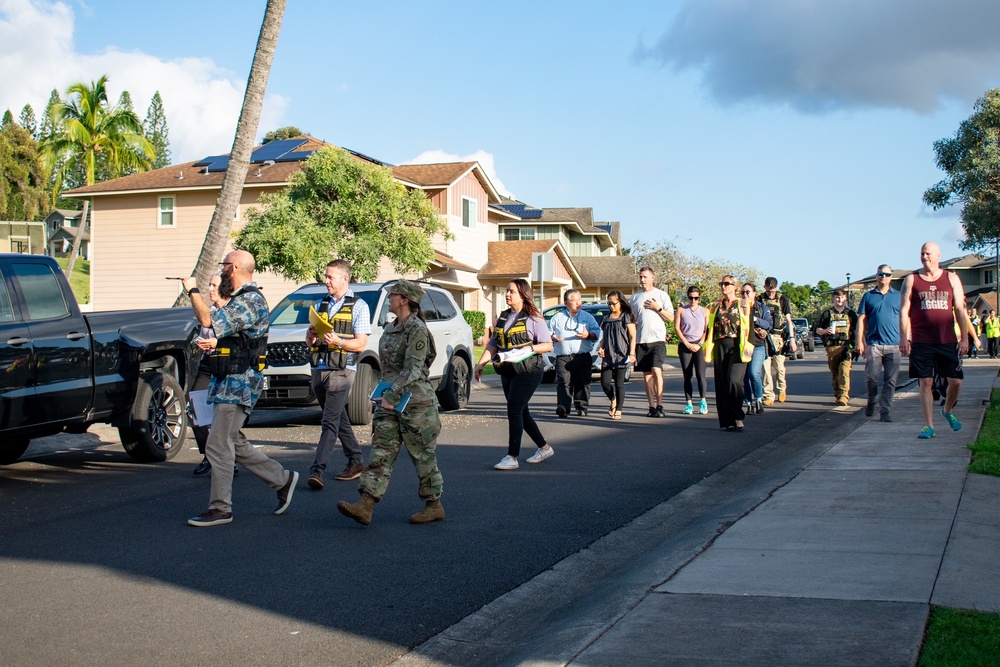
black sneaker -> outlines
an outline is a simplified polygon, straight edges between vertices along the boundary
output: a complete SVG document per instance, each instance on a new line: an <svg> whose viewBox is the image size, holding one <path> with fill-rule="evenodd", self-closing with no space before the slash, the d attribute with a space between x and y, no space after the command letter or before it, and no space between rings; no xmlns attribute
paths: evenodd
<svg viewBox="0 0 1000 667"><path fill-rule="evenodd" d="M232 521L232 513L210 508L196 517L189 518L187 522L190 526L200 527L207 527L231 523Z"/></svg>
<svg viewBox="0 0 1000 667"><path fill-rule="evenodd" d="M665 413L662 405L660 405L655 408L655 413L653 416L657 418L663 418L665 417Z"/></svg>
<svg viewBox="0 0 1000 667"><path fill-rule="evenodd" d="M881 413L880 417L880 421L885 422L892 422L892 419L889 413Z"/></svg>
<svg viewBox="0 0 1000 667"><path fill-rule="evenodd" d="M559 418L568 418L568 411L565 407L560 405L556 409L556 413Z"/></svg>
<svg viewBox="0 0 1000 667"><path fill-rule="evenodd" d="M865 417L870 417L874 416L875 406L874 402L870 401L866 404L865 413Z"/></svg>
<svg viewBox="0 0 1000 667"><path fill-rule="evenodd" d="M335 480L342 481L349 481L358 479L365 468L364 464L360 463L352 464L349 463L343 471L335 476Z"/></svg>
<svg viewBox="0 0 1000 667"><path fill-rule="evenodd" d="M587 410L582 408L577 408L577 416L583 417L587 416Z"/></svg>
<svg viewBox="0 0 1000 667"><path fill-rule="evenodd" d="M657 417L657 412L656 408L651 406L648 410L647 417L653 418Z"/></svg>
<svg viewBox="0 0 1000 667"><path fill-rule="evenodd" d="M206 456L198 465L194 470L193 473L194 476L202 476L208 473L211 469L211 465Z"/></svg>
<svg viewBox="0 0 1000 667"><path fill-rule="evenodd" d="M277 491L277 496L279 504L274 514L279 515L285 512L290 504L297 482L299 478L299 474L295 471L289 471L287 482L282 488Z"/></svg>

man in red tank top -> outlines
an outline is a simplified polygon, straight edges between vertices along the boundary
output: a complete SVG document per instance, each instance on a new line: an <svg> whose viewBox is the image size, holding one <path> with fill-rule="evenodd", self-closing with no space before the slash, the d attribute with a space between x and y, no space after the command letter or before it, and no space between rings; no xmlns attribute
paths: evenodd
<svg viewBox="0 0 1000 667"><path fill-rule="evenodd" d="M968 345L968 317L966 312L964 288L956 274L940 268L940 248L936 243L928 242L921 247L921 269L907 276L902 284L900 310L900 351L903 356L909 356L909 377L919 379L921 401L926 424L917 437L924 439L934 438L932 385L935 374L947 379L948 387L942 414L953 430L960 430L962 425L952 412L960 393L963 374L960 357L966 353Z"/></svg>

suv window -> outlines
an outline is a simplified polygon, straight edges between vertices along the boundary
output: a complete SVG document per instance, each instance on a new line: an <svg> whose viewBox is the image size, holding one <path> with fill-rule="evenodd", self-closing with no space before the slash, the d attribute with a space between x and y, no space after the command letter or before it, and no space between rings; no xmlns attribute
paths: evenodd
<svg viewBox="0 0 1000 667"><path fill-rule="evenodd" d="M6 281L2 270L0 270L0 323L13 322L15 318L12 306L6 286Z"/></svg>
<svg viewBox="0 0 1000 667"><path fill-rule="evenodd" d="M421 302L420 307L423 313L425 320L429 322L443 319L440 315L434 302L431 296L431 291L427 289Z"/></svg>
<svg viewBox="0 0 1000 667"><path fill-rule="evenodd" d="M428 290L428 294L432 299L436 308L440 320L449 320L457 316L458 313L444 294L432 290Z"/></svg>
<svg viewBox="0 0 1000 667"><path fill-rule="evenodd" d="M274 309L271 314L271 325L304 325L309 323L309 309L327 295L323 291L313 294L291 295L282 300ZM374 318L380 290L360 290L354 294L369 305L370 314Z"/></svg>
<svg viewBox="0 0 1000 667"><path fill-rule="evenodd" d="M28 320L39 320L54 319L68 315L69 311L56 277L49 266L40 263L14 262L11 267L20 287L28 312Z"/></svg>

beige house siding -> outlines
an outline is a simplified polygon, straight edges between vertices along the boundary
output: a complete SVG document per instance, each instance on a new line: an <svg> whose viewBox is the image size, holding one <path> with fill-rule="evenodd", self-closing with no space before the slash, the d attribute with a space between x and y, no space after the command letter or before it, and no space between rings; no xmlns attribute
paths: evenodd
<svg viewBox="0 0 1000 667"><path fill-rule="evenodd" d="M200 191L159 192L93 198L92 228L91 301L95 310L112 310L165 307L171 306L179 293L179 282L163 279L169 276L187 276L193 271L215 207L218 189ZM268 273L259 273L257 279L270 303L274 303L296 287L296 283ZM169 228L158 227L160 197L174 196L174 226ZM260 193L256 188L243 191L238 219L233 226L234 230L243 225L246 206L255 206Z"/></svg>
<svg viewBox="0 0 1000 667"><path fill-rule="evenodd" d="M456 237L447 242L447 254L470 266L477 267L484 265L488 258L488 243L496 239L498 233L496 224L488 219L488 195L479 180L470 172L450 187L447 205L447 218L449 229ZM473 228L462 227L462 197L477 201L476 224Z"/></svg>

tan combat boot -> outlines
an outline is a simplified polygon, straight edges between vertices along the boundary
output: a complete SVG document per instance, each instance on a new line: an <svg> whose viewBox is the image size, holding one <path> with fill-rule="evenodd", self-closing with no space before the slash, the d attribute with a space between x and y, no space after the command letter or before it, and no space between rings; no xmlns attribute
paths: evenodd
<svg viewBox="0 0 1000 667"><path fill-rule="evenodd" d="M375 498L366 493L362 493L359 502L352 504L345 501L339 501L336 506L342 514L351 518L363 525L370 525L372 518L373 509L375 502Z"/></svg>
<svg viewBox="0 0 1000 667"><path fill-rule="evenodd" d="M443 520L445 519L445 513L439 498L435 500L427 501L426 506L419 512L410 517L411 523L420 524Z"/></svg>

